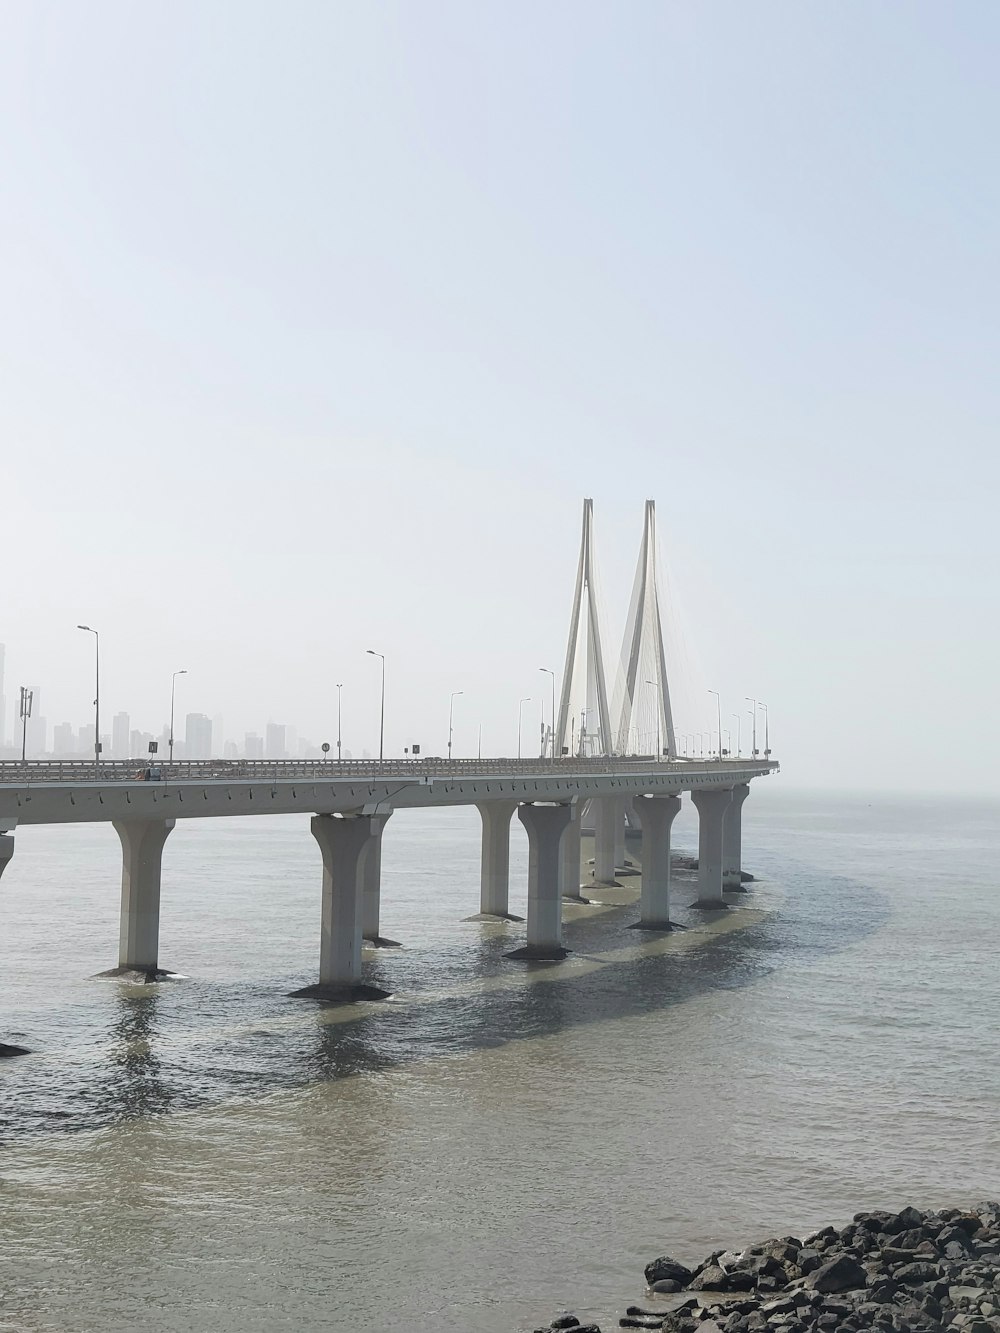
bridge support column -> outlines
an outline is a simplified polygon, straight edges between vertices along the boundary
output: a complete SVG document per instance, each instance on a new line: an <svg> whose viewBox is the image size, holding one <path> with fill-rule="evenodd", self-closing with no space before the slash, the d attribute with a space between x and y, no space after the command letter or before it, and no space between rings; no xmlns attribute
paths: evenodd
<svg viewBox="0 0 1000 1333"><path fill-rule="evenodd" d="M482 822L481 883L480 914L486 916L492 916L504 919L514 919L509 912L509 874L510 822L518 803L512 800L483 801L477 805Z"/></svg>
<svg viewBox="0 0 1000 1333"><path fill-rule="evenodd" d="M741 876L741 808L749 793L749 784L741 783L734 786L731 803L725 817L723 839L723 889L728 892L745 892Z"/></svg>
<svg viewBox="0 0 1000 1333"><path fill-rule="evenodd" d="M581 893L582 866L581 861L581 834L578 814L565 831L562 840L560 862L560 893L563 898L579 902L588 902Z"/></svg>
<svg viewBox="0 0 1000 1333"><path fill-rule="evenodd" d="M681 809L681 799L676 796L641 796L634 799L633 807L642 829L642 867L639 928L654 930L670 930L670 857L671 827L674 819Z"/></svg>
<svg viewBox="0 0 1000 1333"><path fill-rule="evenodd" d="M14 853L14 845L15 841L13 833L5 830L0 832L0 877L1 877Z"/></svg>
<svg viewBox="0 0 1000 1333"><path fill-rule="evenodd" d="M568 953L562 943L560 872L563 838L576 816L575 806L570 804L523 804L518 807L518 816L527 831L529 842L527 945L506 955L515 959L560 960Z"/></svg>
<svg viewBox="0 0 1000 1333"><path fill-rule="evenodd" d="M732 788L716 789L696 789L691 792L692 800L699 813L699 849L698 898L694 906L705 908L718 909L726 906L723 895L723 846L725 817L732 798Z"/></svg>
<svg viewBox="0 0 1000 1333"><path fill-rule="evenodd" d="M319 983L293 992L294 996L338 1001L385 998L388 992L362 984L362 929L365 859L373 844L380 835L384 817L376 815L335 816L318 814L312 818L310 828L320 846L323 862L321 933Z"/></svg>
<svg viewBox="0 0 1000 1333"><path fill-rule="evenodd" d="M392 811L371 816L372 836L364 856L363 875L362 931L364 940L377 947L399 947L398 942L384 938L380 933L380 889L382 834Z"/></svg>
<svg viewBox="0 0 1000 1333"><path fill-rule="evenodd" d="M618 823L624 821L618 797L600 797L593 802L595 824L594 847L594 878L596 883L613 886L616 882L615 872L618 835Z"/></svg>
<svg viewBox="0 0 1000 1333"><path fill-rule="evenodd" d="M122 881L118 967L99 975L143 982L153 982L170 977L172 973L158 967L158 945L162 855L165 841L176 825L173 819L131 819L112 822L122 846Z"/></svg>

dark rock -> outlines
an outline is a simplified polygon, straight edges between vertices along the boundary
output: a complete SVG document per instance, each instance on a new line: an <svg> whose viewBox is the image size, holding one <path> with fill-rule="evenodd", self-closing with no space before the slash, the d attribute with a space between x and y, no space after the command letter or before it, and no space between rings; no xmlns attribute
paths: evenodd
<svg viewBox="0 0 1000 1333"><path fill-rule="evenodd" d="M31 1053L29 1049L15 1044L0 1043L0 1058L5 1058L23 1055Z"/></svg>
<svg viewBox="0 0 1000 1333"><path fill-rule="evenodd" d="M690 1283L694 1275L691 1269L668 1256L662 1256L648 1263L644 1270L646 1281L651 1285L656 1282L671 1280L685 1286Z"/></svg>
<svg viewBox="0 0 1000 1333"><path fill-rule="evenodd" d="M822 1265L811 1274L807 1280L810 1287L822 1293L835 1292L866 1287L868 1275L865 1270L856 1259L846 1255L841 1255Z"/></svg>
<svg viewBox="0 0 1000 1333"><path fill-rule="evenodd" d="M904 1265L896 1269L893 1275L896 1281L911 1287L933 1282L940 1276L936 1264L921 1261Z"/></svg>
<svg viewBox="0 0 1000 1333"><path fill-rule="evenodd" d="M649 1287L652 1292L660 1294L671 1294L679 1292L683 1289L684 1284L674 1279L659 1279L649 1283Z"/></svg>
<svg viewBox="0 0 1000 1333"><path fill-rule="evenodd" d="M580 1322L578 1318L570 1313L564 1313L551 1322L550 1328L555 1329L574 1329L579 1328Z"/></svg>

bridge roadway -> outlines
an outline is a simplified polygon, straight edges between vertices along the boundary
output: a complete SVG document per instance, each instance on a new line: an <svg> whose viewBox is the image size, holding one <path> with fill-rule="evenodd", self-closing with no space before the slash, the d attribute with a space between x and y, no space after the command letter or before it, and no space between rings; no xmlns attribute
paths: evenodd
<svg viewBox="0 0 1000 1333"><path fill-rule="evenodd" d="M267 761L203 761L155 765L159 777L149 781L145 761L87 762L0 762L0 876L13 854L16 830L23 825L111 821L122 844L122 895L118 966L106 974L150 982L171 975L159 967L158 940L162 849L177 819L307 813L323 860L319 982L298 993L324 999L375 998L382 993L362 984L362 943L388 944L379 933L381 836L393 809L475 804L483 820L480 914L509 919L509 830L515 810L529 839L528 908L525 945L508 956L552 961L563 958L561 899L581 899L580 811L589 804L595 828L595 883L611 884L623 863L626 813L639 823L642 835L642 877L638 927L652 930L670 930L670 828L687 790L699 814L698 906L724 908L724 892L741 886L741 808L752 780L778 770L775 762L757 759L659 760L649 757L545 760Z"/></svg>

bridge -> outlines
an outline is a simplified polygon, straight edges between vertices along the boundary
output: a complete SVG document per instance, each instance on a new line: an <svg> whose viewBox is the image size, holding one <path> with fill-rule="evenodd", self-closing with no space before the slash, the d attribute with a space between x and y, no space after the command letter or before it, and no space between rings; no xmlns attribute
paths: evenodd
<svg viewBox="0 0 1000 1333"><path fill-rule="evenodd" d="M741 811L752 781L778 769L767 752L744 758L723 751L708 759L682 759L676 752L655 579L655 533L648 504L637 585L626 633L622 675L611 707L608 703L592 578L592 517L589 500L584 507L584 533L560 708L550 739L550 754L536 759L336 761L214 761L165 763L152 770L140 762L1 762L0 767L0 876L12 858L18 828L33 825L110 821L123 848L118 963L106 974L144 983L163 979L158 946L163 847L179 819L306 813L323 859L318 982L295 994L338 1001L386 995L363 984L362 943L389 944L380 934L382 835L394 809L476 805L482 820L480 915L509 920L509 830L515 811L528 837L528 903L524 943L508 957L555 962L567 956L562 937L562 901L582 899L581 817L585 811L594 831L594 884L612 885L623 866L627 823L641 831L641 882L637 927L654 932L671 929L671 826L687 791L699 815L697 906L707 910L726 908L726 894L741 887ZM656 669L655 753L636 754L638 683ZM574 698L585 700L577 732Z"/></svg>

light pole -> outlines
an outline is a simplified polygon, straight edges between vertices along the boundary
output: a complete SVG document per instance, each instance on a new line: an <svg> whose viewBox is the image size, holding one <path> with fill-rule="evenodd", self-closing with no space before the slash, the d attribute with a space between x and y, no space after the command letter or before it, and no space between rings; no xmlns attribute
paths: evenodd
<svg viewBox="0 0 1000 1333"><path fill-rule="evenodd" d="M341 761L342 724L342 692L343 684L339 682L336 686L338 693L338 706L337 710L338 720L337 743L337 753L338 765Z"/></svg>
<svg viewBox="0 0 1000 1333"><path fill-rule="evenodd" d="M550 735L550 745L551 757L554 761L555 755L555 679L553 670L546 668L540 668L539 670L544 673L549 674L551 678L551 712Z"/></svg>
<svg viewBox="0 0 1000 1333"><path fill-rule="evenodd" d="M448 745L448 759L451 760L452 756L453 718L453 713L454 699L464 693L464 691L456 691L451 693L450 697L449 712Z"/></svg>
<svg viewBox="0 0 1000 1333"><path fill-rule="evenodd" d="M657 762L660 761L662 752L661 737L661 722L659 704L659 697L657 692L655 698L657 717ZM655 681L646 680L646 684L657 691L657 685Z"/></svg>
<svg viewBox="0 0 1000 1333"><path fill-rule="evenodd" d="M757 706L757 700L748 696L744 701L752 702L753 706L752 719L753 717L752 742L752 757L756 758L758 753L757 749L756 734Z"/></svg>
<svg viewBox="0 0 1000 1333"><path fill-rule="evenodd" d="M521 755L521 741L522 721L523 703L531 701L530 696L519 700L518 717L518 732L517 757L520 761Z"/></svg>
<svg viewBox="0 0 1000 1333"><path fill-rule="evenodd" d="M380 744L379 759L382 763L384 752L384 715L385 693L385 656L373 650L366 650L368 655L373 655L381 659L381 694L380 717Z"/></svg>
<svg viewBox="0 0 1000 1333"><path fill-rule="evenodd" d="M768 711L766 703L760 702L758 706L765 712L765 741L764 756L767 761L770 755L768 732Z"/></svg>
<svg viewBox="0 0 1000 1333"><path fill-rule="evenodd" d="M727 745L726 754L731 755L731 732L728 728L726 731Z"/></svg>
<svg viewBox="0 0 1000 1333"><path fill-rule="evenodd" d="M94 634L95 640L95 773L99 773L101 746L99 720L100 715L99 698L100 675L99 668L99 632L91 627L84 625L77 625L79 629Z"/></svg>
<svg viewBox="0 0 1000 1333"><path fill-rule="evenodd" d="M738 757L741 757L741 716L738 712L730 716L737 721L737 741Z"/></svg>
<svg viewBox="0 0 1000 1333"><path fill-rule="evenodd" d="M170 718L169 735L168 742L169 760L172 764L174 755L174 730L175 708L175 686L177 676L181 674L187 674L187 669L182 669L172 673Z"/></svg>
<svg viewBox="0 0 1000 1333"><path fill-rule="evenodd" d="M715 695L717 702L718 734L719 735L718 754L718 758L721 763L722 757L722 738L721 715L721 698L719 692L715 690L709 689L709 693Z"/></svg>

